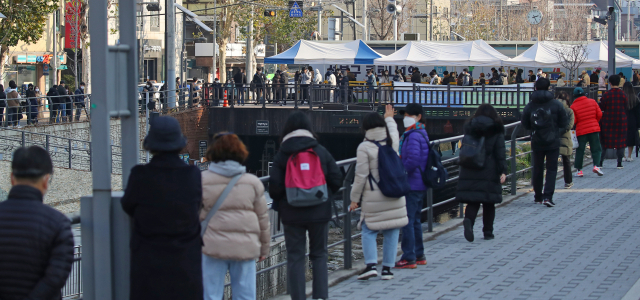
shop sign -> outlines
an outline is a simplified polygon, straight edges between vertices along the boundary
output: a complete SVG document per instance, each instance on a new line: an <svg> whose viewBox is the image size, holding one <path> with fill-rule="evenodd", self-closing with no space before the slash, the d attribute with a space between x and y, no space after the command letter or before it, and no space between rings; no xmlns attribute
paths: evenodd
<svg viewBox="0 0 640 300"><path fill-rule="evenodd" d="M44 64L43 67L43 75L49 75L49 66L48 64Z"/></svg>
<svg viewBox="0 0 640 300"><path fill-rule="evenodd" d="M27 56L25 55L18 55L16 61L18 63L26 63L27 61Z"/></svg>
<svg viewBox="0 0 640 300"><path fill-rule="evenodd" d="M37 56L35 55L27 55L27 63L36 63Z"/></svg>
<svg viewBox="0 0 640 300"><path fill-rule="evenodd" d="M80 48L79 42L80 38L79 30L80 32L80 22L79 17L81 5L80 1L76 0L72 0L67 2L65 6L65 48Z"/></svg>
<svg viewBox="0 0 640 300"><path fill-rule="evenodd" d="M67 70L68 69L66 65L60 65L59 67L58 65L58 70Z"/></svg>
<svg viewBox="0 0 640 300"><path fill-rule="evenodd" d="M53 56L54 55L51 54L47 55L43 55L39 56L35 55L17 55L16 58L16 63L29 63L33 64L35 63L50 64L53 57ZM59 60L59 64L64 62L64 58L63 54L58 56Z"/></svg>

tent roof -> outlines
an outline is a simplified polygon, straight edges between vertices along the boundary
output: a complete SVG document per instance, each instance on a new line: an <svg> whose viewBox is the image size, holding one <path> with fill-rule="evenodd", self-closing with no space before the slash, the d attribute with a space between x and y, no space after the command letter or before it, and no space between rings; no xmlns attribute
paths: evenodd
<svg viewBox="0 0 640 300"><path fill-rule="evenodd" d="M361 40L357 40L349 42L337 43L324 43L304 40L300 40L294 46L282 53L277 55L265 58L265 64L373 64L373 60L384 56L372 49Z"/></svg>
<svg viewBox="0 0 640 300"><path fill-rule="evenodd" d="M381 58L375 60L375 64L390 65L436 66L499 66L503 60L509 59L508 57L500 53L485 42L480 39L475 41L453 43L423 42L410 42L398 51L388 56Z"/></svg>
<svg viewBox="0 0 640 300"><path fill-rule="evenodd" d="M556 53L558 48L565 47L573 47L569 44L563 44L552 42L545 41L538 42L521 54L511 59L505 60L502 64L508 66L531 67L562 67ZM608 45L602 41L598 41L587 44L587 60L579 67L583 68L588 67L601 67L606 68L608 63ZM628 56L616 49L616 67L631 67L634 59Z"/></svg>

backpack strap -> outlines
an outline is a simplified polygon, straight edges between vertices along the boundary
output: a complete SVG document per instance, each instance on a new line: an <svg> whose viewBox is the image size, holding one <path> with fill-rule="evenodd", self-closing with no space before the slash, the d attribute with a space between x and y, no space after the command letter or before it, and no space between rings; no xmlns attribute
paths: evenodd
<svg viewBox="0 0 640 300"><path fill-rule="evenodd" d="M208 226L209 221L215 214L219 209L232 189L239 180L243 174L239 174L234 176L226 187L221 194L214 205L208 213L205 219L201 223L201 237L203 237L205 233Z"/></svg>
<svg viewBox="0 0 640 300"><path fill-rule="evenodd" d="M378 186L378 183L373 177L370 170L368 177L369 182L371 190L373 191L374 190L373 187L372 182L375 182ZM366 139L364 140L375 144L378 148L382 147L382 145L378 141Z"/></svg>

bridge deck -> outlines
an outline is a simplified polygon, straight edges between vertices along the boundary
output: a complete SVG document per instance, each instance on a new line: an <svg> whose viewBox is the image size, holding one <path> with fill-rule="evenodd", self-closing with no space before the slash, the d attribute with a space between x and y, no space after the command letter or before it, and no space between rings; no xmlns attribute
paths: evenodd
<svg viewBox="0 0 640 300"><path fill-rule="evenodd" d="M425 243L428 265L412 270L395 270L395 279L383 282L379 277L366 281L357 281L354 276L330 289L330 299L371 299L375 298L394 299L623 299L640 299L638 288L640 282L640 161L625 163L625 170L616 170L614 161L606 160L604 169L605 177L599 177L590 172L585 172L585 178L574 178L575 187L568 190L563 189L563 179L558 180L555 197L556 207L550 208L534 204L532 194L528 194L503 207L497 209L495 227L496 240L487 241L482 238L482 220L478 217L475 228L476 242L470 243L463 238L462 227L445 234L432 241Z"/></svg>

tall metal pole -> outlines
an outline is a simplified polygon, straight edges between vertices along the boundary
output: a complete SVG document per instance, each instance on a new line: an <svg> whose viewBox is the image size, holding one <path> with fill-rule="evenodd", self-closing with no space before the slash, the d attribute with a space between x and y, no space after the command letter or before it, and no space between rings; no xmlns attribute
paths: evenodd
<svg viewBox="0 0 640 300"><path fill-rule="evenodd" d="M615 63L615 58L616 26L616 14L614 8L614 12L610 14L610 19L608 23L608 69L610 75L616 74ZM609 6L615 8L615 0L609 0Z"/></svg>
<svg viewBox="0 0 640 300"><path fill-rule="evenodd" d="M213 27L213 47L212 68L212 84L215 80L216 76L217 62L216 58L217 58L216 48L217 34L217 0L215 0L214 2L214 6Z"/></svg>
<svg viewBox="0 0 640 300"><path fill-rule="evenodd" d="M367 22L367 6L368 8L367 0L363 0L362 20L363 21L362 23L364 26L362 30L363 30L363 35L362 40L367 41L365 40L369 40Z"/></svg>
<svg viewBox="0 0 640 300"><path fill-rule="evenodd" d="M627 0L628 2L628 11L627 18L628 16L627 23L627 36L626 40L629 41L631 41L631 23L632 21L630 12L631 4L631 0Z"/></svg>
<svg viewBox="0 0 640 300"><path fill-rule="evenodd" d="M51 86L56 85L57 85L57 64L58 60L57 47L58 35L58 31L57 29L59 20L57 20L56 13L54 13L53 16L54 20L54 24L53 28L54 32L53 45L53 58L51 62L53 70L50 70L50 73L52 73L51 77L53 82Z"/></svg>
<svg viewBox="0 0 640 300"><path fill-rule="evenodd" d="M253 50L253 24L254 8L255 7L251 6L251 18L248 25L248 33L246 47L246 67L245 74L247 77L246 79L247 83L250 83L253 75L253 66L252 62Z"/></svg>
<svg viewBox="0 0 640 300"><path fill-rule="evenodd" d="M167 102L169 107L175 107L176 103L175 99L176 79L175 61L176 57L175 52L175 13L174 0L166 0L166 10L165 19L166 21L165 36L166 76L165 80L167 85Z"/></svg>
<svg viewBox="0 0 640 300"><path fill-rule="evenodd" d="M429 21L429 40L432 41L433 39L433 34L432 36L433 28L433 1L435 0L430 0L430 4Z"/></svg>
<svg viewBox="0 0 640 300"><path fill-rule="evenodd" d="M320 3L318 4L317 21L317 26L318 40L322 40L322 7Z"/></svg>

